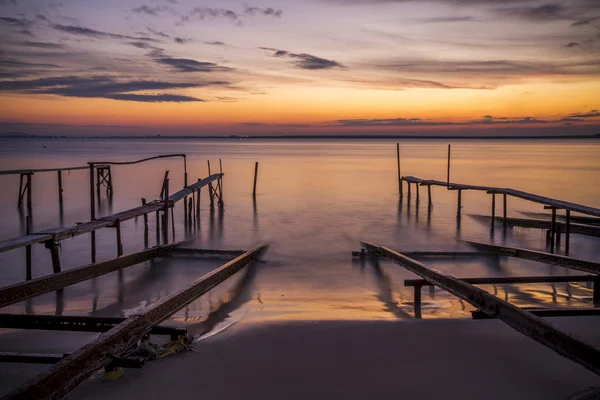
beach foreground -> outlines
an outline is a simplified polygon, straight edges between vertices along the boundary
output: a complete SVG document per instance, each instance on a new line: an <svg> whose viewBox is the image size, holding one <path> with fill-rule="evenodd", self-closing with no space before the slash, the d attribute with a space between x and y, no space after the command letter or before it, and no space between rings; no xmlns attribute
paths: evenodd
<svg viewBox="0 0 600 400"><path fill-rule="evenodd" d="M120 380L103 383L100 376L88 380L68 395L69 399L195 398L232 399L380 398L431 399L570 399L591 387L600 387L600 379L594 374L516 332L497 320L474 321L468 320L432 320L392 322L335 322L331 321L278 323L255 325L241 323L220 334L197 343L195 352L187 352L149 363L141 370L128 370ZM584 318L554 318L552 322L597 345L600 341L600 317Z"/></svg>

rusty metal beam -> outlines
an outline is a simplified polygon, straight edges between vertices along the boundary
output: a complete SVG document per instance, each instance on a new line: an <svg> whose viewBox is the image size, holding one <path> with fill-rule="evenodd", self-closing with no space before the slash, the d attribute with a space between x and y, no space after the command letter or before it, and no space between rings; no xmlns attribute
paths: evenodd
<svg viewBox="0 0 600 400"><path fill-rule="evenodd" d="M550 264L582 271L595 274L600 274L600 263L588 260L579 259L571 257L531 250L504 246L494 245L472 241L464 241L475 247L489 252L496 255L513 257Z"/></svg>
<svg viewBox="0 0 600 400"><path fill-rule="evenodd" d="M228 262L220 267L197 279L182 290L156 302L146 309L142 314L132 316L109 331L101 335L97 338L5 396L4 400L30 398L58 399L62 397L94 372L110 363L111 359L118 356L135 345L153 326L161 322L240 270L253 261L266 249L267 245L262 245Z"/></svg>
<svg viewBox="0 0 600 400"><path fill-rule="evenodd" d="M560 355L567 358L600 375L600 351L582 340L570 334L560 330L548 322L501 299L481 289L454 277L427 267L421 263L404 255L387 248L368 243L362 242L363 246L367 248L368 252L381 257L385 257L432 283L478 308L486 314L498 318L512 328L553 350Z"/></svg>
<svg viewBox="0 0 600 400"><path fill-rule="evenodd" d="M182 244L182 242L167 245L154 247L143 251L122 256L115 259L87 265L20 283L0 288L0 307L15 303L31 297L52 291L108 273L140 263L148 260L161 254L161 252Z"/></svg>

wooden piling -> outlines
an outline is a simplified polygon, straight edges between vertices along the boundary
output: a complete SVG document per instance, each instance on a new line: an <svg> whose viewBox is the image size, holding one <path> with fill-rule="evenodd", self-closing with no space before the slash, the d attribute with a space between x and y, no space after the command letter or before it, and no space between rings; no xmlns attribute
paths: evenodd
<svg viewBox="0 0 600 400"><path fill-rule="evenodd" d="M201 189L198 189L196 200L196 216L199 220L200 216L200 205ZM200 179L197 180L200 181Z"/></svg>
<svg viewBox="0 0 600 400"><path fill-rule="evenodd" d="M506 229L507 223L507 194L505 193L503 193L503 224Z"/></svg>
<svg viewBox="0 0 600 400"><path fill-rule="evenodd" d="M20 180L18 196L18 207L22 207L23 203L23 182L24 174L20 174Z"/></svg>
<svg viewBox="0 0 600 400"><path fill-rule="evenodd" d="M156 221L156 244L157 246L160 245L160 222L161 224L160 217L160 211L157 210L155 213Z"/></svg>
<svg viewBox="0 0 600 400"><path fill-rule="evenodd" d="M418 183L415 183L416 193L416 204L418 205L420 202L420 188Z"/></svg>
<svg viewBox="0 0 600 400"><path fill-rule="evenodd" d="M462 190L460 189L458 189L458 193L457 210L457 216L461 217L462 201Z"/></svg>
<svg viewBox="0 0 600 400"><path fill-rule="evenodd" d="M144 227L145 233L147 236L148 232L148 217L147 213L144 213L143 217L144 219ZM142 205L146 205L147 203L146 199L144 198L141 199Z"/></svg>
<svg viewBox="0 0 600 400"><path fill-rule="evenodd" d="M432 202L431 189L431 185L427 185L428 195L428 205L430 208L433 204Z"/></svg>
<svg viewBox="0 0 600 400"><path fill-rule="evenodd" d="M400 154L399 143L397 143L397 165L398 179L399 193L402 198L403 195L403 191L401 175L400 160Z"/></svg>
<svg viewBox="0 0 600 400"><path fill-rule="evenodd" d="M93 163L89 163L90 195L90 218L92 221L96 219L95 216L95 202L94 181L94 165Z"/></svg>
<svg viewBox="0 0 600 400"><path fill-rule="evenodd" d="M450 179L450 168L451 150L451 146L452 145L448 144L448 148L447 165L447 187L449 187Z"/></svg>
<svg viewBox="0 0 600 400"><path fill-rule="evenodd" d="M411 192L411 182L409 181L407 181L408 193L408 201L410 204Z"/></svg>
<svg viewBox="0 0 600 400"><path fill-rule="evenodd" d="M253 196L256 196L257 176L258 174L258 167L259 163L257 162L255 162L254 178L253 185Z"/></svg>
<svg viewBox="0 0 600 400"><path fill-rule="evenodd" d="M414 299L413 303L415 318L420 319L422 318L421 303L421 291L422 287L420 286L415 286L414 289Z"/></svg>
<svg viewBox="0 0 600 400"><path fill-rule="evenodd" d="M168 236L169 224L169 179L167 178L164 182L164 186L163 191L164 195L163 218L163 243L166 244L169 242Z"/></svg>
<svg viewBox="0 0 600 400"><path fill-rule="evenodd" d="M571 218L570 214L570 210L566 210L566 222L565 243L565 254L567 255L569 254L570 244L570 222Z"/></svg>
<svg viewBox="0 0 600 400"><path fill-rule="evenodd" d="M496 203L496 197L495 199L496 194L494 193L492 193L492 209L491 213L492 219L492 227L494 224L495 219Z"/></svg>
<svg viewBox="0 0 600 400"><path fill-rule="evenodd" d="M121 224L120 220L117 219L115 222L116 233L117 245L117 256L119 257L123 255L123 249L121 231Z"/></svg>
<svg viewBox="0 0 600 400"><path fill-rule="evenodd" d="M96 261L96 231L92 231L90 232L91 242L91 259L92 263L95 263Z"/></svg>
<svg viewBox="0 0 600 400"><path fill-rule="evenodd" d="M32 177L33 173L29 173L28 175L27 173L27 211L29 216L32 217Z"/></svg>
<svg viewBox="0 0 600 400"><path fill-rule="evenodd" d="M172 239L174 242L175 238L175 225L174 210L174 206L170 208L171 210L171 217L172 235ZM184 205L184 210L185 208L185 203Z"/></svg>
<svg viewBox="0 0 600 400"><path fill-rule="evenodd" d="M62 205L63 201L63 190L62 175L62 171L58 170L60 171L57 171L58 177L58 190L59 204Z"/></svg>
<svg viewBox="0 0 600 400"><path fill-rule="evenodd" d="M28 281L32 279L32 250L31 245L27 245L26 248L26 280ZM31 232L31 218L30 216L26 216L26 232L28 236Z"/></svg>
<svg viewBox="0 0 600 400"><path fill-rule="evenodd" d="M50 250L52 264L54 273L58 273L61 272L61 266L59 250L59 243L52 240L48 240L50 241L45 242L45 247Z"/></svg>
<svg viewBox="0 0 600 400"><path fill-rule="evenodd" d="M554 254L555 248L556 228L556 208L552 208L552 216L550 232L550 252Z"/></svg>

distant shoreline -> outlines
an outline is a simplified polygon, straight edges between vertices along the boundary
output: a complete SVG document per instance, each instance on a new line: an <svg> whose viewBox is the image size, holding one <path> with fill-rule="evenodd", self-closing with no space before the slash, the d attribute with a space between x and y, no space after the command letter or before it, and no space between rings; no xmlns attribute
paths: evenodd
<svg viewBox="0 0 600 400"><path fill-rule="evenodd" d="M387 139L402 140L438 140L442 139L449 140L468 140L472 139L483 140L503 140L526 139L530 140L543 139L600 139L600 133L588 135L547 135L535 136L529 135L509 136L501 135L488 136L478 135L470 136L462 135L458 136L442 135L429 136L407 135L275 135L271 136L267 135L257 135L251 136L239 135L217 136L213 135L205 136L162 136L158 135L152 136L81 136L47 135L32 135L21 133L14 133L0 133L0 139L131 139L136 139L170 140L174 139L195 140L263 140L267 139L282 140L357 140L372 139L383 140Z"/></svg>

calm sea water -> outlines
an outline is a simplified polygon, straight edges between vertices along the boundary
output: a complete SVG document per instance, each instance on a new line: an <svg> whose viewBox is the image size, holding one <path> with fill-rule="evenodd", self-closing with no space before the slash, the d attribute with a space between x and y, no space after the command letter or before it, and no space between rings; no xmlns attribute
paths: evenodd
<svg viewBox="0 0 600 400"><path fill-rule="evenodd" d="M361 239L400 250L469 250L463 239L500 243L545 250L545 234L539 230L490 230L490 226L472 218L470 214L490 214L491 197L482 192L463 192L463 217L456 223L456 193L441 187L432 187L433 209L428 213L426 190L421 189L421 204L398 197L395 142L389 141L357 141L127 140L90 139L46 140L0 140L0 169L43 168L84 165L89 161L125 161L166 153L187 153L190 181L207 176L207 160L211 159L214 172L223 160L225 212L209 213L207 191L202 192L200 227L189 246L225 249L248 249L264 242L271 246L262 263L249 273L242 273L173 316L176 321L198 324L225 319L255 321L302 319L401 319L412 312L412 288L404 288L404 280L415 276L395 264L384 262L380 265L352 260L351 251L359 249ZM452 141L452 181L514 188L600 208L600 141L465 141ZM117 316L130 314L172 292L221 264L215 260L168 258L149 262L66 288L63 294L51 293L5 308L2 312ZM89 220L88 171L63 173L65 203L62 215L59 211L56 173L36 173L33 178L33 221L34 231ZM139 206L142 196L149 200L158 198L165 169L170 171L172 193L183 186L183 164L181 159L164 159L136 165L113 167L114 197L112 203L102 196L100 215ZM487 286L483 287L520 306L590 306L591 288L585 284L559 284ZM423 260L426 264L459 277L523 275L576 274L561 268L513 259L476 258ZM401 146L402 174L445 181L447 141L402 141ZM0 176L0 239L21 236L24 224L17 207L19 176ZM423 292L423 317L469 317L470 306L441 291ZM61 255L64 270L90 263L90 242L88 234L63 241ZM25 249L0 253L0 286L25 280ZM573 234L570 255L600 260L600 248L596 239ZM123 223L125 253L143 250L143 220ZM42 244L33 246L33 277L44 276L52 272L49 253ZM116 256L115 231L107 228L98 234L99 260ZM544 212L542 205L509 198L508 216L523 217L522 211ZM176 212L176 240L184 240L183 207L178 205ZM254 204L251 193L255 160L259 162L258 195ZM150 245L154 245L154 217L150 219ZM497 202L497 215L501 214L501 201Z"/></svg>

